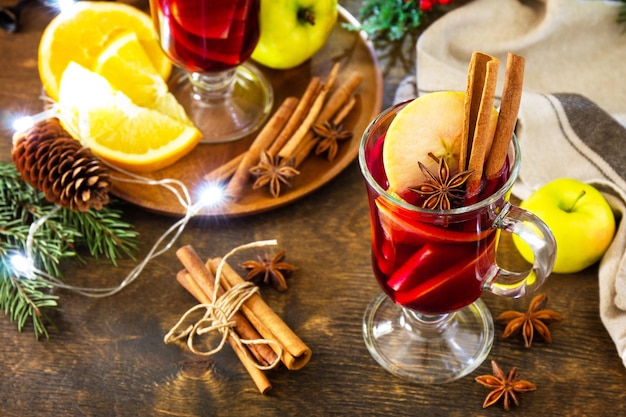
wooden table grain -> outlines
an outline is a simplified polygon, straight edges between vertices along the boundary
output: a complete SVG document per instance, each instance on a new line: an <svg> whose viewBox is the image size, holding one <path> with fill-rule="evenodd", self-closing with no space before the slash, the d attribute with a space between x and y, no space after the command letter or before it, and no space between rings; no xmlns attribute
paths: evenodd
<svg viewBox="0 0 626 417"><path fill-rule="evenodd" d="M488 391L473 380L475 376L490 372L489 360L496 360L506 369L517 365L521 376L536 383L538 391L521 395L521 405L510 412L518 416L626 416L626 372L599 317L597 265L577 274L551 276L541 291L549 296L549 307L564 315L564 323L553 327L553 344L536 341L528 350L518 338L501 340L502 327L496 326L495 342L486 362L469 376L445 385L427 386L406 382L387 373L370 357L361 336L361 319L366 306L379 290L371 272L369 222L365 191L356 161L330 183L293 204L263 214L233 219L193 219L172 249L150 263L135 283L113 297L96 299L58 290L62 311L54 315L59 330L52 329L50 339L36 341L29 327L20 334L6 316L0 317L0 414L4 416L286 416L338 415L362 416L492 416L504 414L501 404L482 410L482 402ZM288 280L289 290L283 294L265 287L262 296L313 350L313 358L307 366L297 372L280 369L267 372L274 388L265 397L259 393L229 347L211 358L197 357L177 345L164 345L163 335L195 301L174 280L180 266L173 249L190 243L202 257L221 256L237 245L252 241L275 238L287 253L287 260L299 268ZM41 87L37 72L37 46L41 32L53 14L43 3L33 2L23 11L21 31L14 34L0 33L0 162L10 162L11 122L17 115L39 113ZM94 286L115 286L135 265L126 259L118 267L96 264L83 269L68 265L65 270L68 280ZM121 202L126 219L135 225L143 241L140 257L146 254L152 244L174 221ZM407 56L381 56L385 77L385 106L390 106L397 83L411 70L411 44L398 52ZM530 299L510 300L486 294L483 298L494 315L511 308L525 310ZM342 4L356 14L360 1L346 1ZM147 9L147 1L134 1L135 5ZM253 254L238 255L240 260Z"/></svg>

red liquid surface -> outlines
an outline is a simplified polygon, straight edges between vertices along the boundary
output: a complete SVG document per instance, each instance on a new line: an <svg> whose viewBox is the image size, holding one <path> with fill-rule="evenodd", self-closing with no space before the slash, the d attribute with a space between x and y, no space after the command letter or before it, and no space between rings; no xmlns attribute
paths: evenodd
<svg viewBox="0 0 626 417"><path fill-rule="evenodd" d="M237 66L247 59L251 54L258 41L259 35L259 0L151 0L152 16L159 34L162 49L177 66L192 72L212 72L228 70Z"/></svg>
<svg viewBox="0 0 626 417"><path fill-rule="evenodd" d="M444 221L441 216L420 213L397 206L368 187L373 240L372 251L373 268L380 285L387 295L397 303L426 314L439 314L453 311L470 304L481 295L484 279L489 276L494 264L497 233L491 227L494 217L485 209L451 217ZM367 158L369 169L375 179L383 188L387 189L387 180L382 161L383 136L369 151ZM507 166L500 177L492 183L484 185L478 200L483 199L506 183L509 171ZM413 204L420 206L419 196L415 193L402 196Z"/></svg>

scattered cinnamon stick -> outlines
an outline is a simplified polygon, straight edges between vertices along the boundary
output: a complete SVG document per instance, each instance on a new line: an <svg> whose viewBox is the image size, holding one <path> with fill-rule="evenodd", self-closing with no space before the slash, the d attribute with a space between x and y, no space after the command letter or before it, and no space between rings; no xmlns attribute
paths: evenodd
<svg viewBox="0 0 626 417"><path fill-rule="evenodd" d="M270 147L272 143L295 110L299 100L294 97L287 97L278 109L262 129L257 136L246 153L229 182L226 189L226 194L234 200L238 200L241 196L244 188L248 181L250 175L249 170L259 161L261 152Z"/></svg>
<svg viewBox="0 0 626 417"><path fill-rule="evenodd" d="M207 297L201 302L213 302L214 286L215 278L206 267L195 251L191 246L187 245L177 250L176 254L194 283ZM234 329L241 338L250 340L261 339L261 336L245 317L241 312L235 312L232 318L234 325ZM267 366L273 363L277 357L274 351L266 344L254 344L247 347L261 365ZM223 289L218 287L218 297L224 293Z"/></svg>
<svg viewBox="0 0 626 417"><path fill-rule="evenodd" d="M285 144L294 134L301 123L305 120L317 98L320 92L322 85L320 78L316 76L311 79L294 112L285 126L269 148L268 151L271 155L276 155Z"/></svg>
<svg viewBox="0 0 626 417"><path fill-rule="evenodd" d="M358 88L362 81L363 77L361 73L355 71L350 74L345 82L338 86L338 87L330 96L327 103L315 122L317 124L322 124L331 119L344 105L352 96L355 90Z"/></svg>
<svg viewBox="0 0 626 417"><path fill-rule="evenodd" d="M465 127L464 131L464 139L462 143L466 142L470 152L468 161L466 163L467 169L472 172L467 182L466 191L466 198L470 200L477 195L480 189L485 161L493 139L492 133L489 128L494 105L499 59L479 52L475 52L472 57L472 61L470 65L470 74L471 84L468 80L469 90L466 105L466 111L469 109L469 116L466 112L466 119L470 122L467 128L467 140L465 140Z"/></svg>
<svg viewBox="0 0 626 417"><path fill-rule="evenodd" d="M211 182L223 182L230 178L234 174L241 162L245 156L247 151L246 151L233 158L224 164L207 173L204 177L205 180Z"/></svg>
<svg viewBox="0 0 626 417"><path fill-rule="evenodd" d="M339 111L334 117L332 121L335 126L340 125L343 121L349 114L352 110L356 104L356 98L352 95L349 96L348 102L344 105L342 107Z"/></svg>
<svg viewBox="0 0 626 417"><path fill-rule="evenodd" d="M507 58L507 62L499 114L493 141L489 155L485 167L485 178L489 180L497 177L504 165L517 120L521 100L523 83L525 61L524 57L512 53L508 53Z"/></svg>
<svg viewBox="0 0 626 417"><path fill-rule="evenodd" d="M333 67L326 82L323 85L321 90L317 96L307 115L296 131L287 141L278 153L278 156L284 160L288 160L292 157L294 152L297 147L309 132L311 127L322 110L327 96L335 81L339 67L339 63L336 63Z"/></svg>
<svg viewBox="0 0 626 417"><path fill-rule="evenodd" d="M281 360L289 370L294 370L300 369L308 363L311 357L311 350L293 331L265 302L259 294L253 294L243 305L241 310L245 316L265 339L278 341L282 348ZM222 269L223 286L228 289L245 281L228 263L225 263ZM221 257L208 260L207 265L214 276L221 261Z"/></svg>
<svg viewBox="0 0 626 417"><path fill-rule="evenodd" d="M240 360L246 370L253 380L258 389L262 394L266 394L272 387L270 382L264 372L252 364L245 351L234 341L232 337L228 337L228 342ZM194 281L186 270L181 270L177 275L177 280L183 288L184 288L201 303L209 303L211 302L210 298Z"/></svg>
<svg viewBox="0 0 626 417"><path fill-rule="evenodd" d="M362 82L362 75L358 72L352 72L346 81L337 87L329 97L327 101L315 119L314 124L322 124L330 120L339 110L343 109L345 104L350 101L354 92ZM293 157L301 161L309 154L302 154L302 149L306 149L310 143L316 136L309 128L313 125L309 125L304 135L293 147L281 150L279 155L283 158L288 159ZM305 143L304 148L300 147L301 143Z"/></svg>

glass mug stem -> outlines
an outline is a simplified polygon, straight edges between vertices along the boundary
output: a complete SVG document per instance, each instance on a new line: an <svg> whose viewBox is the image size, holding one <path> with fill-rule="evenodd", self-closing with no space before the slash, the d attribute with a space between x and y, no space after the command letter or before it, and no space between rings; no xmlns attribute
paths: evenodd
<svg viewBox="0 0 626 417"><path fill-rule="evenodd" d="M196 100L208 102L222 100L231 94L236 78L236 69L234 68L226 71L208 73L196 72L192 72L188 73L189 80L192 86L192 94L194 99Z"/></svg>

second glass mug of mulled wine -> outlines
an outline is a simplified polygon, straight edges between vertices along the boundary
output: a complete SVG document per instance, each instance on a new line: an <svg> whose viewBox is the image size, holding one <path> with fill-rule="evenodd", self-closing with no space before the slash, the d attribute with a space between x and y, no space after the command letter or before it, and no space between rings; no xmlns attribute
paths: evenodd
<svg viewBox="0 0 626 417"><path fill-rule="evenodd" d="M556 248L553 235L545 224L534 215L509 203L509 196L520 167L520 149L516 137L512 139L504 167L498 177L485 186L476 203L446 210L425 208L411 203L386 189L387 180L382 158L385 135L391 122L407 102L388 109L376 118L364 132L359 151L359 162L366 184L371 216L373 271L383 292L370 303L364 315L363 329L366 345L377 362L394 375L420 383L443 383L467 375L484 361L493 343L493 322L490 312L480 297L484 290L503 296L518 297L535 291L552 271ZM495 262L500 233L516 234L531 247L535 256L534 263L527 271L514 272L502 268Z"/></svg>
<svg viewBox="0 0 626 417"><path fill-rule="evenodd" d="M150 0L151 15L158 33L161 47L172 62L184 72L170 81L170 89L190 118L203 134L203 143L228 142L242 138L252 133L260 127L271 111L273 102L273 89L263 74L250 63L245 62L252 53L259 40L260 28L259 16L260 0Z"/></svg>

